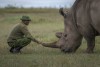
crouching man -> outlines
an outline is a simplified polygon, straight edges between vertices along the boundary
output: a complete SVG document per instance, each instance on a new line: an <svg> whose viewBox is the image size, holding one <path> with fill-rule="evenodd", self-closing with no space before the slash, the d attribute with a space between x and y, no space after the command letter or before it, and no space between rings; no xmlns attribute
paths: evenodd
<svg viewBox="0 0 100 67"><path fill-rule="evenodd" d="M28 16L22 16L21 21L21 22L16 25L13 29L8 37L7 41L8 45L12 48L9 50L11 53L19 53L22 48L26 46L32 41L38 43L39 43L36 39L32 37L32 36L28 30L27 27L29 24L31 20Z"/></svg>

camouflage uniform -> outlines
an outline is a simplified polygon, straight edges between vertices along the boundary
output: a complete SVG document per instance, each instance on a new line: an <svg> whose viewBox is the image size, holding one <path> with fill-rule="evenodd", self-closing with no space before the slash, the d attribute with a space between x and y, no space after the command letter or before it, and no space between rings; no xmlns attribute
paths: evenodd
<svg viewBox="0 0 100 67"><path fill-rule="evenodd" d="M32 41L30 40L35 41L36 41L32 36L28 30L27 27L27 25L26 25L22 22L18 24L14 27L7 40L9 46L12 47L22 46L23 47L27 45Z"/></svg>

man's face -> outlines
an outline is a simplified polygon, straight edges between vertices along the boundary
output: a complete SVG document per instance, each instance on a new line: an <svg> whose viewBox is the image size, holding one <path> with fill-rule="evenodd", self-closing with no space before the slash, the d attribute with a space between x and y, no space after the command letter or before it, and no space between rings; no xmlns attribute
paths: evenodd
<svg viewBox="0 0 100 67"><path fill-rule="evenodd" d="M29 25L30 21L28 20L24 20L22 21L25 25Z"/></svg>

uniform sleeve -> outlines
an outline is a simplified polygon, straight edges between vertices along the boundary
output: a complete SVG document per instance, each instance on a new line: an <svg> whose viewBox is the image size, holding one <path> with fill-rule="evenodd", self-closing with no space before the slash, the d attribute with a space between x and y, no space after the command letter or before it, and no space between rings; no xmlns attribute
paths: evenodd
<svg viewBox="0 0 100 67"><path fill-rule="evenodd" d="M24 33L25 37L29 38L33 41L37 43L39 42L34 38L32 36L26 26L25 26L21 28L21 31Z"/></svg>
<svg viewBox="0 0 100 67"><path fill-rule="evenodd" d="M32 36L26 26L22 27L21 26L21 30L25 36L25 37L32 38Z"/></svg>

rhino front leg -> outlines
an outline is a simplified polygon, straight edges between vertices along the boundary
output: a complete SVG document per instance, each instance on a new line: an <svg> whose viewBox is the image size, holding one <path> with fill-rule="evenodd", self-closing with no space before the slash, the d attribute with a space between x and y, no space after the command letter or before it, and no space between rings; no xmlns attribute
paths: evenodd
<svg viewBox="0 0 100 67"><path fill-rule="evenodd" d="M86 38L87 42L87 48L86 52L89 53L93 53L93 52L95 45L95 37L91 37L93 38Z"/></svg>

